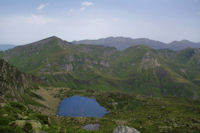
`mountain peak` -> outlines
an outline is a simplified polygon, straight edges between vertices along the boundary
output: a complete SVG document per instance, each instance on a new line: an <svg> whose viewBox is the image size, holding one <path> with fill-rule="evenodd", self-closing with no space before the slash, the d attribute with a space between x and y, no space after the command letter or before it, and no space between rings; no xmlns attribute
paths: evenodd
<svg viewBox="0 0 200 133"><path fill-rule="evenodd" d="M51 36L45 39L40 40L40 41L45 40L50 40L48 41L55 40L64 41L62 39L56 36Z"/></svg>
<svg viewBox="0 0 200 133"><path fill-rule="evenodd" d="M186 39L179 41L176 40L171 42L170 44L182 44L191 43L195 43L188 40L184 40Z"/></svg>
<svg viewBox="0 0 200 133"><path fill-rule="evenodd" d="M56 36L51 36L45 39L58 39L62 40L62 39Z"/></svg>
<svg viewBox="0 0 200 133"><path fill-rule="evenodd" d="M65 41L60 38L59 38L55 36L52 36L47 38L31 43L30 45L43 45L41 46L48 45L53 45L54 44L63 45L67 43L69 43Z"/></svg>
<svg viewBox="0 0 200 133"><path fill-rule="evenodd" d="M188 40L182 40L179 42L184 43L194 43Z"/></svg>
<svg viewBox="0 0 200 133"><path fill-rule="evenodd" d="M113 37L115 36L111 36L103 39L133 39L129 37L119 36Z"/></svg>

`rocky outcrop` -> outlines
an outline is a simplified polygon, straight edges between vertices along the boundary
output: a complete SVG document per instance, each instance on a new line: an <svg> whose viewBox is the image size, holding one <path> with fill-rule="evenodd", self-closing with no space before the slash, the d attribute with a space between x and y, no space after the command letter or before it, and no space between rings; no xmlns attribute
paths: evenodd
<svg viewBox="0 0 200 133"><path fill-rule="evenodd" d="M156 58L154 57L153 56L149 51L143 56L140 66L141 65L140 69L141 68L142 68L146 70L146 69L158 67L160 66L160 64Z"/></svg>
<svg viewBox="0 0 200 133"><path fill-rule="evenodd" d="M42 126L40 122L36 120L17 120L15 121L10 123L9 125L10 125L22 128L25 132L28 131L32 131L34 133L41 133L41 130Z"/></svg>
<svg viewBox="0 0 200 133"><path fill-rule="evenodd" d="M138 131L134 128L133 128L126 126L119 126L115 128L113 132L114 133L141 133Z"/></svg>
<svg viewBox="0 0 200 133"><path fill-rule="evenodd" d="M99 130L100 126L100 124L89 124L85 126L82 128L88 131L92 131Z"/></svg>
<svg viewBox="0 0 200 133"><path fill-rule="evenodd" d="M21 101L24 94L24 90L28 88L32 88L33 87L32 84L35 79L34 78L32 75L26 74L19 71L14 67L10 65L5 61L1 59L0 62L0 96L8 100L10 100Z"/></svg>
<svg viewBox="0 0 200 133"><path fill-rule="evenodd" d="M110 66L109 63L103 60L102 61L101 59L100 64L105 67L109 67Z"/></svg>
<svg viewBox="0 0 200 133"><path fill-rule="evenodd" d="M69 55L68 58L69 61L72 62L74 61L74 57L71 55Z"/></svg>
<svg viewBox="0 0 200 133"><path fill-rule="evenodd" d="M71 64L65 64L65 69L68 73L69 72L73 71L73 65Z"/></svg>

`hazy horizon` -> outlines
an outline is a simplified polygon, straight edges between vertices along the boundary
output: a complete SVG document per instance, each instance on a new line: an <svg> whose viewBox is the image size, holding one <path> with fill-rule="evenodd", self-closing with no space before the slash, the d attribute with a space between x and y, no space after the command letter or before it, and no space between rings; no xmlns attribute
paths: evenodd
<svg viewBox="0 0 200 133"><path fill-rule="evenodd" d="M143 38L152 40L154 39L143 37L135 38L123 36L111 36L99 38L89 39L88 38L79 40L75 40L69 41L59 37L59 36L54 36L56 37L57 37L65 41L70 42L76 41L89 40L95 40L104 39L112 37L115 38L119 37L128 38L135 39L139 39ZM47 38L53 37L54 35L52 36L48 36L44 38L32 41L33 42L30 42L22 44L13 44L9 43L11 44L5 43L0 43L0 45L13 45L17 46L20 45L24 45L36 42ZM168 44L173 42L174 41L184 41L185 40L190 41L196 43L200 43L200 42L197 42L186 39L181 39L183 40L173 40L169 42L160 41L160 42L162 42ZM153 40L155 41L159 41L160 40Z"/></svg>
<svg viewBox="0 0 200 133"><path fill-rule="evenodd" d="M63 0L58 1L50 0L29 0L31 1L23 0L2 0L0 3L0 44L13 44L17 45L22 44L27 44L33 42L52 36L56 36L64 40L69 41L89 39L95 39L104 38L112 36L116 37L119 36L134 38L146 38L163 42L169 43L175 40L189 40L195 42L200 42L200 0L141 0L82 0L67 1Z"/></svg>

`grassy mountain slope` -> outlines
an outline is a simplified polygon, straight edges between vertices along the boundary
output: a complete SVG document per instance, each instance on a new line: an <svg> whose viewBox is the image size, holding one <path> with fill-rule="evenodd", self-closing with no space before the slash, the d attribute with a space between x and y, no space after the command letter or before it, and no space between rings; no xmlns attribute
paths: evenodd
<svg viewBox="0 0 200 133"><path fill-rule="evenodd" d="M199 55L197 54L190 59L188 55L190 53L182 51L178 52L175 52L167 50L163 50L157 51L146 46L142 45L133 46L123 51L118 51L114 48L110 47L90 45L74 45L55 37L51 37L46 39L26 45L16 47L3 53L2 57L22 71L31 73L39 77L50 85L57 86L64 86L77 89L86 89L109 90L117 90L133 92L144 94L160 96L183 96L194 98L199 98L200 92L198 81L198 75L197 78L191 68L185 76L178 71L187 62L187 67L190 66L196 70L198 69L198 64L193 64L199 59ZM187 59L181 59L185 52Z"/></svg>
<svg viewBox="0 0 200 133"><path fill-rule="evenodd" d="M167 66L174 70L174 71L186 79L189 80L195 84L199 86L200 84L199 76L200 74L200 66L199 68L200 62L200 49L187 48L187 49L177 52L167 51L163 51L159 54L163 54L161 55L166 57L165 58L169 59Z"/></svg>
<svg viewBox="0 0 200 133"><path fill-rule="evenodd" d="M198 85L193 84L191 81L186 79L171 68L167 66L169 60L161 56L158 56L158 52L145 46L137 46L129 48L122 52L117 58L114 65L113 66L117 67L115 71L116 72L118 73L118 78L120 75L127 74L123 77L127 77L130 82L132 89L136 92L142 92L147 94L158 95L162 95L166 96L168 95L179 96L183 96L190 95L191 96L196 93L199 95L199 89Z"/></svg>
<svg viewBox="0 0 200 133"><path fill-rule="evenodd" d="M144 133L165 132L197 132L200 130L199 101L188 99L168 97L163 98L140 95L130 93L110 91L82 90L63 88L39 88L35 91L36 86L33 83L34 79L30 74L22 73L12 66L3 60L0 60L0 75L1 87L0 106L0 132L9 132L14 133L29 132L38 133L42 132L55 133L61 133L65 132L70 133L91 133L81 128L87 124L98 123L101 125L99 131L94 131L97 133L108 133L113 132L114 128L119 125L127 125L135 128ZM130 87L130 90L140 93L149 94L157 92L162 91L156 88L158 84L165 85L171 85L170 87L164 86L164 88L171 93L166 92L162 94L171 95L179 94L179 95L191 97L183 93L186 91L194 91L194 89L188 90L191 86L185 87L181 86L182 90L179 90L173 87L184 83L178 83L174 81L183 79L183 77L165 65L165 58L158 56L159 51L155 51L145 46L138 46L127 49L124 54L113 49L103 53L104 56L100 58L97 51L95 52L97 58L89 58L89 54L93 55L95 53L89 53L88 54L89 49L93 52L95 51L95 47L86 46L90 48L84 49L86 48L83 46L72 48L84 54L77 59L84 59L80 57L86 57L85 53L88 53L87 62L92 66L91 59L99 59L102 65L93 66L91 74L90 76L87 69L82 72L88 75L85 76L92 78L88 81L88 85L81 81L87 81L84 76L77 77L78 70L82 67L81 64L77 71L68 72L63 75L74 76L67 78L71 80L76 79L70 83L81 87L89 85L90 88L92 84L95 86L106 85L102 87L124 89L124 87ZM45 103L52 103L50 96L60 100L55 100L56 104L64 98L75 95L78 95L92 97L98 99L96 100L110 112L101 118L59 117L55 115L48 115L44 110L50 110L54 105L50 104L46 105ZM54 76L64 82L61 78L59 73L47 79L55 78ZM54 61L60 61L59 59L55 58ZM144 88L139 86L144 84ZM125 66L121 65L125 63L127 64ZM170 52L166 55L173 54ZM118 73L114 72L118 69ZM160 75L156 74L160 71ZM41 76L38 72L37 76ZM192 83L188 83L188 85L192 85ZM49 95L47 98L47 90ZM136 69L131 68L136 66ZM95 76L99 78L94 79ZM156 81L158 77L160 80ZM105 62L108 61L109 65ZM102 60L106 60L104 63ZM106 68L112 68L111 70ZM172 80L169 78L175 78Z"/></svg>

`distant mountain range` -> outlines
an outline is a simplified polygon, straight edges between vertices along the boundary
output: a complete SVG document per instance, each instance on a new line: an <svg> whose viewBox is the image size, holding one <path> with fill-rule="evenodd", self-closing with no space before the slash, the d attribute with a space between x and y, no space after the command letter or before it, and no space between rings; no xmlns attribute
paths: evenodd
<svg viewBox="0 0 200 133"><path fill-rule="evenodd" d="M174 41L170 43L166 43L158 41L145 38L137 38L135 39L123 37L109 37L107 38L103 38L96 40L86 40L74 41L71 43L76 44L84 44L97 45L101 45L115 47L120 50L123 50L131 46L140 45L140 44L148 46L154 49L169 49L177 51L178 50L182 50L186 48L200 48L200 42L198 43L193 42L186 40L178 41Z"/></svg>
<svg viewBox="0 0 200 133"><path fill-rule="evenodd" d="M15 45L9 44L0 44L0 51L4 51L15 47Z"/></svg>

